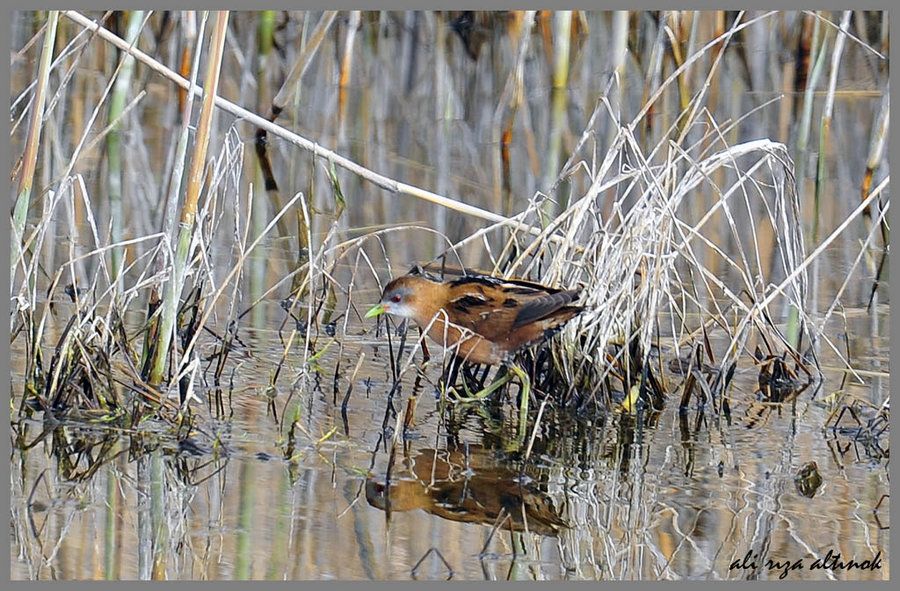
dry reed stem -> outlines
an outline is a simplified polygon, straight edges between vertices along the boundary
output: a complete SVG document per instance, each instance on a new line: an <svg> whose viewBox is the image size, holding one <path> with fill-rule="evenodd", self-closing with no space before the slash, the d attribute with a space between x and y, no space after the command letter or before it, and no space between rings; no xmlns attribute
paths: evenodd
<svg viewBox="0 0 900 591"><path fill-rule="evenodd" d="M19 175L19 182L12 220L10 284L10 289L12 294L15 271L22 247L21 243L33 185L48 86L50 67L55 41L59 15L59 11L50 11L37 75L37 86L34 96L25 148L22 158L23 163Z"/></svg>
<svg viewBox="0 0 900 591"><path fill-rule="evenodd" d="M185 199L181 212L178 240L172 276L167 283L167 288L162 304L162 320L156 354L149 377L149 382L153 387L161 383L170 344L174 335L175 317L184 281L185 266L188 256L189 247L197 213L203 178L206 167L206 157L214 110L214 98L217 91L227 29L228 11L217 11L206 76L205 87L210 90L204 94L195 144L187 181Z"/></svg>
<svg viewBox="0 0 900 591"><path fill-rule="evenodd" d="M272 102L276 108L282 109L287 105L287 101L302 79L303 75L312 61L318 50L337 14L337 11L325 11L312 33L301 54L295 62L284 83ZM217 103L219 107L223 105Z"/></svg>
<svg viewBox="0 0 900 591"><path fill-rule="evenodd" d="M351 11L346 35L343 56L340 65L339 92L338 101L338 145L344 145L346 141L346 115L348 99L348 89L350 82L351 72L353 61L353 52L356 34L361 22L361 11Z"/></svg>

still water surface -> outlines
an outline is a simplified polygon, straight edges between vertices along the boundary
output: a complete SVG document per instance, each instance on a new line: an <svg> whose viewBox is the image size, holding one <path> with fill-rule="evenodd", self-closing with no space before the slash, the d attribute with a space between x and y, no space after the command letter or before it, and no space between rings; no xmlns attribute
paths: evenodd
<svg viewBox="0 0 900 591"><path fill-rule="evenodd" d="M820 352L827 379L821 389L802 392L792 404L757 404L757 369L742 364L730 390L731 422L696 407L681 416L675 394L658 415L632 417L620 413L574 418L547 406L527 464L515 439L514 413L479 405L443 409L434 396L437 367L429 368L416 385L413 371L393 398L392 410L402 412L411 393L419 394L414 422L403 437L391 438L398 419L388 408L391 371L384 333L376 335L372 325L353 325L318 360L318 371L305 373L300 363L289 360L275 398L275 417L265 387L284 347L278 329L285 313L274 300L266 302L266 327L242 331L240 349L230 357L224 404L234 412L218 421L199 420L190 445L179 446L170 432L142 438L153 451L135 460L128 450L132 434L80 419L48 430L38 419L29 423L27 441L37 445L12 451L11 561L13 579L132 579L148 576L172 579L681 579L775 579L782 571L764 568L765 559L804 563L789 579L888 579L888 499L873 511L888 490L887 433L874 443L854 439L854 421L846 412L839 429L824 427L836 406L827 403L846 375L827 346ZM846 329L853 363L864 383L846 380L843 401L857 400L878 407L888 396L889 305L881 304L872 314L847 308L844 319L834 315L829 332L838 341ZM830 551L860 561L881 556L881 569L841 571L808 568ZM78 457L71 480L51 450L65 442L108 440ZM13 346L13 392L21 392L20 352ZM670 391L676 391L682 377L669 373ZM352 382L345 418L340 405ZM759 570L748 567L762 553ZM198 390L205 403L211 392ZM737 560L746 568L728 568Z"/></svg>

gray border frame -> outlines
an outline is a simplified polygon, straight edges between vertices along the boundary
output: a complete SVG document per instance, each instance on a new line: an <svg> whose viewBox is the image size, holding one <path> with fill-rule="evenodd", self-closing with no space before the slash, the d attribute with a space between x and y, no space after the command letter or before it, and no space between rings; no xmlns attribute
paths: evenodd
<svg viewBox="0 0 900 591"><path fill-rule="evenodd" d="M672 9L671 5L662 1L640 2L621 0L607 0L602 3L569 0L564 6L554 6L546 0L419 0L357 0L346 2L333 0L271 1L256 6L249 0L198 0L184 1L157 0L106 2L99 0L80 0L77 7L59 0L46 0L36 3L19 0L3 0L4 15L16 10L65 9L102 10L112 8L148 8L149 4L155 9L227 9L231 10L288 9L447 9L451 4L454 9L571 8L600 10L617 9ZM222 589L245 589L250 585L262 589L318 589L329 590L349 587L385 590L401 587L431 589L480 586L486 584L475 582L354 582L332 581L286 582L240 581L180 582L162 584L190 591L214 587ZM782 9L789 10L812 9L837 10L850 8L888 11L892 29L898 19L891 13L889 0L816 0L781 0L777 2L755 0L683 1L679 3L681 9ZM56 589L62 585L72 589L148 589L159 584L151 582L27 582L10 580L11 565L2 558L0 576L0 589ZM647 585L662 586L677 590L721 587L722 582L601 582L559 582L552 585L572 589L594 589L598 587L631 588ZM731 582L732 585L801 590L850 585L864 589L886 588L890 582L837 583L792 581L768 581L764 582ZM10 366L8 323L0 322L0 402L9 398L9 383L5 378ZM888 158L900 148L900 136L897 101L893 101L892 116L895 123L890 131ZM0 145L0 156L4 178L8 178L10 162L9 145L8 140ZM900 260L892 256L888 265L891 276L900 277ZM0 260L9 260L9 241L0 238ZM4 59L0 77L5 87L9 87L9 63ZM10 490L4 484L0 489L0 506L8 506ZM9 55L10 38L0 32L0 47L5 55ZM9 137L10 121L4 116L0 121L0 131L3 137ZM6 458L10 453L10 440L0 436L0 450ZM900 563L900 559L894 551L889 564L893 572ZM508 588L529 583L501 583L492 583L491 587ZM10 537L5 535L2 541L4 556L9 555ZM0 272L4 293L8 292L7 275ZM888 216L894 226L898 215L895 207ZM891 332L895 332L900 321L900 317L891 320ZM892 419L891 443L895 438L897 419ZM895 59L900 51L896 42L889 53ZM892 520L900 510L894 502L890 512ZM890 366L895 365L897 354L890 352ZM891 483L892 493L896 487Z"/></svg>

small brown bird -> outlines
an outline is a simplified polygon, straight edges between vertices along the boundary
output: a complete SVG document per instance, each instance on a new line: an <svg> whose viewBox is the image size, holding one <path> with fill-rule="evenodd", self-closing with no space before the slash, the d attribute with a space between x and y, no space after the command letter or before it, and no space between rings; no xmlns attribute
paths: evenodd
<svg viewBox="0 0 900 591"><path fill-rule="evenodd" d="M426 274L414 272L391 281L385 288L380 302L365 315L370 318L386 313L399 317L411 319L428 334L431 339L449 349L454 349L457 357L470 363L494 365L509 363L516 352L550 337L568 321L582 311L582 307L570 305L579 295L579 290L560 290L525 281L501 279L486 275L470 274L448 281L441 281Z"/></svg>

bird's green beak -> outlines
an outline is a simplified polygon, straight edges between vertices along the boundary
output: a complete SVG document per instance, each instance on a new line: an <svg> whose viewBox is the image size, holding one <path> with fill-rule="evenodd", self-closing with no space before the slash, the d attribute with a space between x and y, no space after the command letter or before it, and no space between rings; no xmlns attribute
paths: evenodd
<svg viewBox="0 0 900 591"><path fill-rule="evenodd" d="M374 318L383 314L386 312L385 307L383 303L379 303L368 311L365 315L366 319Z"/></svg>

